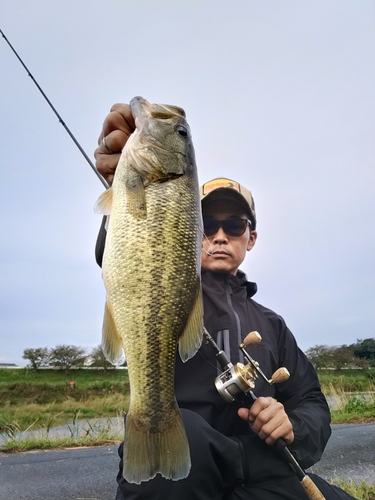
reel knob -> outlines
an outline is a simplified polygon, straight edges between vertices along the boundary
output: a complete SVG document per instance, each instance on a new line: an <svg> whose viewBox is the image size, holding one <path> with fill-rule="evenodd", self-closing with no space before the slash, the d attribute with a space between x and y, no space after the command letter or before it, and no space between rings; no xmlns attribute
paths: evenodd
<svg viewBox="0 0 375 500"><path fill-rule="evenodd" d="M250 346L257 345L262 339L261 335L256 331L252 331L247 335L243 341L243 342L240 347L241 348L249 347Z"/></svg>
<svg viewBox="0 0 375 500"><path fill-rule="evenodd" d="M283 382L287 380L290 376L290 374L288 370L284 367L280 367L275 371L270 380L270 384L275 384Z"/></svg>

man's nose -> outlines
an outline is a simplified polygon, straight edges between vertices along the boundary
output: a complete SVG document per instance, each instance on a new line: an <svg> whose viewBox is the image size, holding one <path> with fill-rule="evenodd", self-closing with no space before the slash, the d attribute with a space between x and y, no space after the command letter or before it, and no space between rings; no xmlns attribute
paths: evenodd
<svg viewBox="0 0 375 500"><path fill-rule="evenodd" d="M219 227L217 231L213 236L213 242L220 243L229 241L228 240L228 238L222 227Z"/></svg>

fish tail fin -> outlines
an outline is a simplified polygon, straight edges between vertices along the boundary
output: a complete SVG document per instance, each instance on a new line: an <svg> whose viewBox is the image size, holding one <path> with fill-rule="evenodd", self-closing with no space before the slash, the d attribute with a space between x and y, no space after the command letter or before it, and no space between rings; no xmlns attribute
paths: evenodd
<svg viewBox="0 0 375 500"><path fill-rule="evenodd" d="M178 341L179 343L179 353L183 363L195 355L201 345L203 336L203 305L202 292L199 281L194 305L193 306L184 330Z"/></svg>
<svg viewBox="0 0 375 500"><path fill-rule="evenodd" d="M155 432L151 432L150 429L137 425L139 419L132 416L130 411L126 417L123 462L123 476L128 482L139 484L144 481L150 480L159 472L165 479L179 480L188 476L191 466L189 445L179 409L176 405L176 409L172 412L167 420L168 422L164 429L159 429Z"/></svg>
<svg viewBox="0 0 375 500"><path fill-rule="evenodd" d="M122 340L117 330L110 307L106 300L104 315L102 334L102 346L103 352L107 360L111 362L114 365L122 364L125 360Z"/></svg>

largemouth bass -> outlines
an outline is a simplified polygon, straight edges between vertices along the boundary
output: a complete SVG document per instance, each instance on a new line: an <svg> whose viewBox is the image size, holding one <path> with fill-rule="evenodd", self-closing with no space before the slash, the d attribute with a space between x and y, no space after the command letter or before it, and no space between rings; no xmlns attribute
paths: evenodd
<svg viewBox="0 0 375 500"><path fill-rule="evenodd" d="M137 483L151 479L158 473L169 479L178 480L187 476L190 469L189 445L174 393L174 368L177 345L182 360L186 361L196 353L202 341L203 311L200 278L200 267L202 240L202 228L198 182L194 151L190 130L183 110L175 106L152 104L140 97L135 97L130 104L137 128L126 143L114 176L113 186L100 196L95 210L110 215L103 259L103 277L107 293L104 317L102 346L107 357L114 365L120 358L124 347L128 367L130 386L130 402L125 424L123 475L127 481Z"/></svg>

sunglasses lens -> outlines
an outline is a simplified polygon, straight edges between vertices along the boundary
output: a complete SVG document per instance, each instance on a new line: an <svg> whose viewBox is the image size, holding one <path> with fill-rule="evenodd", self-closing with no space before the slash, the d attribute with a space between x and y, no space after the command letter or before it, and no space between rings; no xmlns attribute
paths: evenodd
<svg viewBox="0 0 375 500"><path fill-rule="evenodd" d="M219 223L215 219L209 218L203 218L204 232L207 237L214 235L218 230L219 228Z"/></svg>
<svg viewBox="0 0 375 500"><path fill-rule="evenodd" d="M246 229L247 223L247 221L239 218L240 219L229 219L222 222L224 232L229 236L232 236L237 237L243 235Z"/></svg>
<svg viewBox="0 0 375 500"><path fill-rule="evenodd" d="M233 218L220 221L213 218L203 218L204 232L207 237L213 236L218 231L219 227L222 227L225 233L229 236L238 237L243 235L246 229L247 225L247 220L240 218Z"/></svg>

